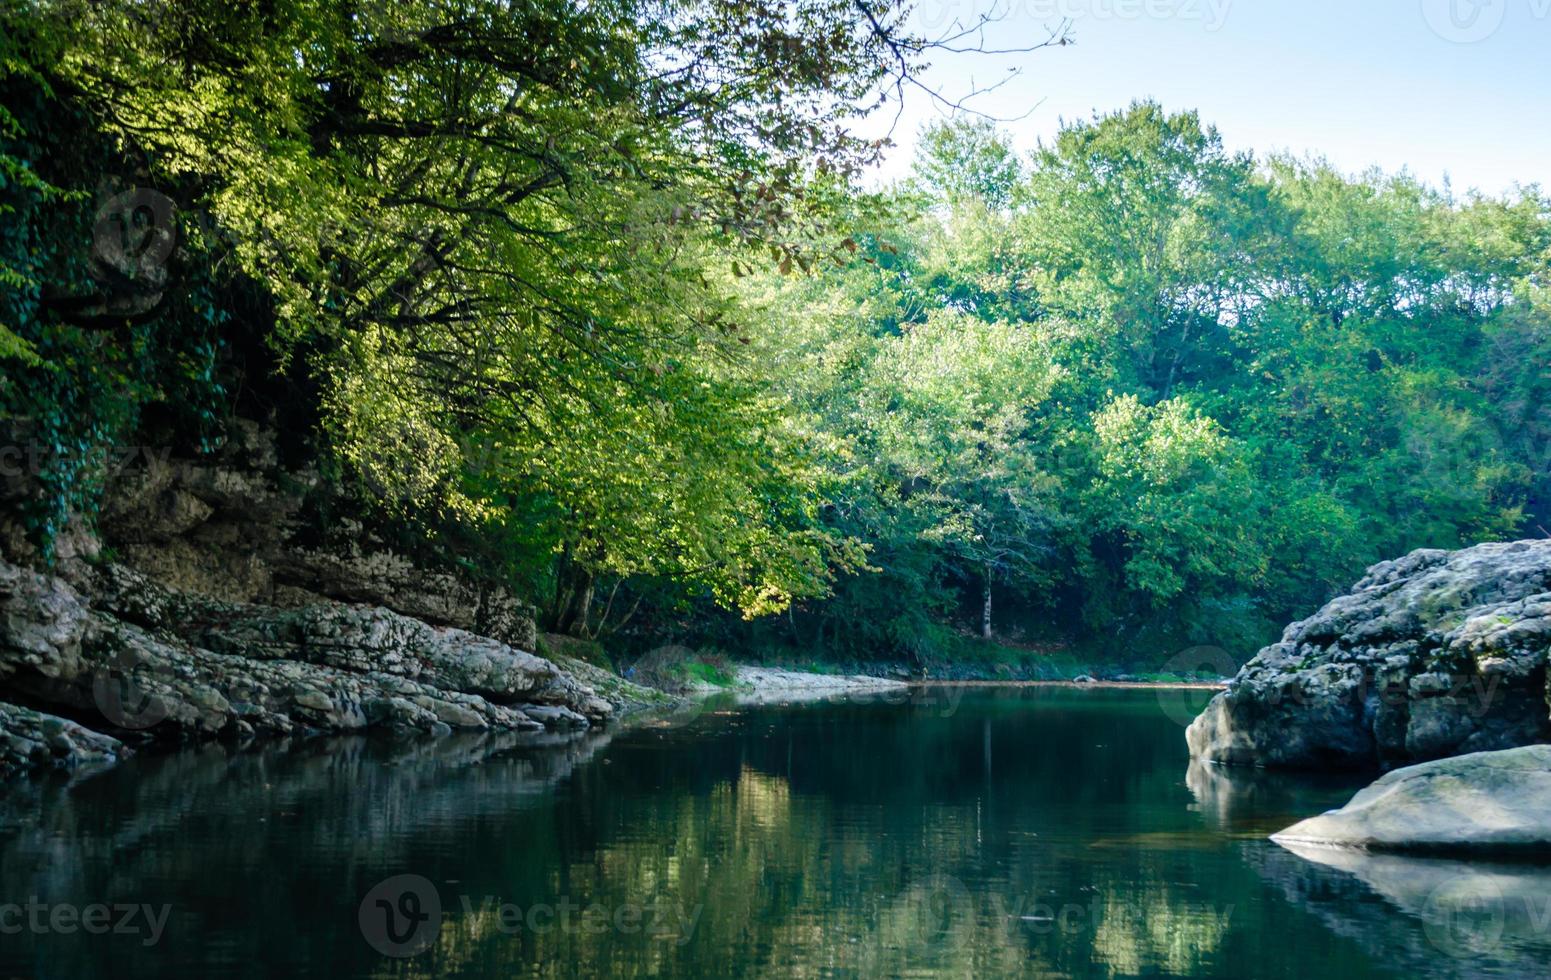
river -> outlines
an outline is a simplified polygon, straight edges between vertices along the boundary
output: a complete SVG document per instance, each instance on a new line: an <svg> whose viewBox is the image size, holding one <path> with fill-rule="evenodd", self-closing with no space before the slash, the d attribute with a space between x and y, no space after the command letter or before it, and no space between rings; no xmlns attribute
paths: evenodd
<svg viewBox="0 0 1551 980"><path fill-rule="evenodd" d="M1308 860L1266 841L1269 832L1344 801L1362 780L1226 772L1189 766L1180 724L1203 695L1176 691L937 687L868 700L789 707L710 705L557 746L474 736L410 742L331 739L237 750L217 745L141 756L90 778L31 780L0 794L0 977L83 978L752 976L1429 978L1551 976L1551 873L1538 868L1475 869L1442 861Z"/></svg>

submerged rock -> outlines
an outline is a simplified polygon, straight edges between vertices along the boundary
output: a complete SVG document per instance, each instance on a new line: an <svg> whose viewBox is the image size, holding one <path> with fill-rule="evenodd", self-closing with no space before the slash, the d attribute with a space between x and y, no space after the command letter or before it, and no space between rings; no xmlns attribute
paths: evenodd
<svg viewBox="0 0 1551 980"><path fill-rule="evenodd" d="M1366 769L1394 766L1465 753L1503 749L1551 740L1551 711L1547 681L1547 650L1551 645L1551 540L1486 544L1454 552L1425 550L1373 566L1352 591L1286 629L1281 640L1260 651L1187 730L1191 755L1209 762L1277 767Z"/></svg>
<svg viewBox="0 0 1551 980"><path fill-rule="evenodd" d="M1297 823L1272 837L1278 844L1357 848L1379 851L1551 854L1551 745L1535 746L1438 760L1390 772L1355 795L1345 807Z"/></svg>

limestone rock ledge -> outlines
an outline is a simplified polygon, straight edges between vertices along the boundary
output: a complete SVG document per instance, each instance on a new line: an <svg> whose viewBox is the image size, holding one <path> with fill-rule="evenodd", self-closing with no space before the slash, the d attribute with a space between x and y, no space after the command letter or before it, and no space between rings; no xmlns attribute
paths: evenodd
<svg viewBox="0 0 1551 980"><path fill-rule="evenodd" d="M401 732L500 731L577 731L602 723L614 713L615 705L547 659L465 630L430 625L384 608L322 600L290 608L227 601L165 588L130 568L111 564L94 569L85 587L0 560L0 699L19 704L0 704L0 775L49 766L68 768L114 760L125 750L117 737L182 740L387 729Z"/></svg>
<svg viewBox="0 0 1551 980"><path fill-rule="evenodd" d="M1378 769L1473 752L1498 750L1551 741L1551 697L1547 677L1547 651L1551 644L1551 539L1487 544L1457 551L1423 550L1373 566L1349 594L1337 598L1309 618L1288 626L1280 641L1261 650L1187 730L1191 756L1207 762L1289 768Z"/></svg>

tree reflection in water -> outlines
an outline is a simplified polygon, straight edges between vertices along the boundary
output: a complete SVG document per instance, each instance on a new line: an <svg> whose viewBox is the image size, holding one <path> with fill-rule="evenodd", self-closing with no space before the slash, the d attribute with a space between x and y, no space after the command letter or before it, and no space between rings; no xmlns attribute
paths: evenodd
<svg viewBox="0 0 1551 980"><path fill-rule="evenodd" d="M161 942L146 948L133 936L8 935L0 947L0 974L73 977L442 976L1214 976L1225 977L1508 976L1545 956L1513 922L1496 945L1451 955L1446 934L1384 868L1332 868L1292 855L1264 839L1274 829L1345 800L1354 783L1188 768L1181 730L1148 691L975 690L954 701L915 698L800 707L705 711L545 748L502 737L413 742L319 741L242 752L215 746L144 759L72 784L49 782L18 787L0 803L0 881L4 895L63 901L170 902L174 908ZM432 882L445 917L428 951L406 960L380 956L356 926L363 896L382 880L410 873Z"/></svg>

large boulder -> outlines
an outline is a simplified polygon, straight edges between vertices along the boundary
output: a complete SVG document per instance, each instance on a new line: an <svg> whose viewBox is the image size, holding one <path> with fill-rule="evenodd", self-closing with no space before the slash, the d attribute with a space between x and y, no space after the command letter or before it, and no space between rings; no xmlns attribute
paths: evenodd
<svg viewBox="0 0 1551 980"><path fill-rule="evenodd" d="M0 681L19 670L34 671L49 676L72 675L81 669L81 644L87 628L88 616L84 604L74 588L60 578L44 575L0 560Z"/></svg>
<svg viewBox="0 0 1551 980"><path fill-rule="evenodd" d="M1261 650L1187 730L1192 756L1209 762L1291 768L1385 768L1459 754L1516 747L1551 740L1551 694L1547 685L1547 650L1551 643L1551 540L1485 544L1458 551L1425 550L1373 566L1349 594L1337 598L1308 619L1289 625L1280 641Z"/></svg>
<svg viewBox="0 0 1551 980"><path fill-rule="evenodd" d="M1375 851L1551 854L1551 745L1537 745L1504 751L1473 754L1434 761L1392 771L1356 794L1346 806L1300 822L1271 837L1280 844L1352 847Z"/></svg>
<svg viewBox="0 0 1551 980"><path fill-rule="evenodd" d="M88 671L68 680L22 674L12 679L13 690L35 701L55 704L82 717L100 716L105 727L173 737L280 735L299 731L350 732L378 729L429 732L458 730L533 731L587 728L588 722L579 712L547 705L500 705L473 693L436 687L391 673L345 669L291 660L240 657L221 654L187 644L170 642L140 627L105 617L95 622L82 648Z"/></svg>
<svg viewBox="0 0 1551 980"><path fill-rule="evenodd" d="M93 608L156 633L170 634L216 654L259 661L298 661L350 672L391 674L447 690L476 694L498 703L528 702L569 707L597 720L610 714L610 705L593 697L593 692L551 661L489 637L453 628L432 626L386 608L317 600L296 609L228 602L169 589L126 567L108 564L94 578Z"/></svg>

